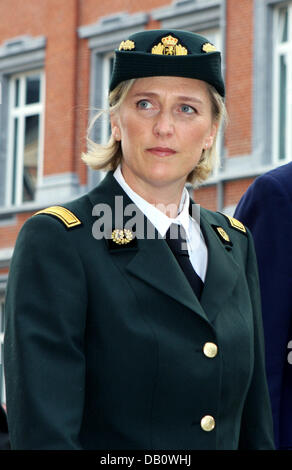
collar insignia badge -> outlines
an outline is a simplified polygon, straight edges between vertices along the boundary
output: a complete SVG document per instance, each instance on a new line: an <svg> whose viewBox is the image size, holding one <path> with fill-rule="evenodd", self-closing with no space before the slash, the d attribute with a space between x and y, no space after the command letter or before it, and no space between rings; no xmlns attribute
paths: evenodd
<svg viewBox="0 0 292 470"><path fill-rule="evenodd" d="M111 240L112 238L113 242L119 245L122 245L130 243L133 239L134 237L132 232L128 229L116 229L112 232L111 236Z"/></svg>
<svg viewBox="0 0 292 470"><path fill-rule="evenodd" d="M233 245L228 234L227 233L222 227L216 225L212 225L212 227L222 243L226 246L226 248L230 249Z"/></svg>
<svg viewBox="0 0 292 470"><path fill-rule="evenodd" d="M162 38L160 43L157 45L153 46L152 50L151 51L152 54L167 55L186 55L188 54L188 50L184 47L182 45L178 44L178 39L173 37L174 36L169 35L169 36Z"/></svg>
<svg viewBox="0 0 292 470"><path fill-rule="evenodd" d="M221 227L217 227L217 231L223 240L227 242L230 242L230 239L228 235L225 230Z"/></svg>

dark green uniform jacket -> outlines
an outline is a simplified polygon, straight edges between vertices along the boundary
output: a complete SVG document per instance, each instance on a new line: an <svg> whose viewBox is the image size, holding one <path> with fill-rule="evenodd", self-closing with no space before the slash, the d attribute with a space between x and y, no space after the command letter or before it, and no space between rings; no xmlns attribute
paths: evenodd
<svg viewBox="0 0 292 470"><path fill-rule="evenodd" d="M12 447L19 449L272 449L273 445L271 413L264 368L264 349L257 272L253 244L249 233L233 226L224 215L201 209L201 226L208 248L208 267L201 303L196 297L164 239L136 239L128 244L119 245L104 238L97 240L93 235L94 223L98 223L98 204L107 204L112 208L114 221L115 196L123 196L124 206L131 202L110 172L99 186L85 196L65 205L82 223L68 229L60 218L44 214L34 216L25 223L18 237L9 275L6 306L5 363L8 420ZM113 225L110 230L123 227Z"/></svg>

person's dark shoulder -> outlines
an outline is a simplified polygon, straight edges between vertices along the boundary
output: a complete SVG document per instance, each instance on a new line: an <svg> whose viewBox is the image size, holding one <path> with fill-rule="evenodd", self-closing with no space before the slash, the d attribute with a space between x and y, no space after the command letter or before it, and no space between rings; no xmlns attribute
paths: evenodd
<svg viewBox="0 0 292 470"><path fill-rule="evenodd" d="M292 195L292 187L291 183L292 177L292 161L290 163L283 165L277 167L273 169L262 174L255 179L248 189L246 193L249 194L249 193L267 198L273 198L276 193L283 194L288 194Z"/></svg>

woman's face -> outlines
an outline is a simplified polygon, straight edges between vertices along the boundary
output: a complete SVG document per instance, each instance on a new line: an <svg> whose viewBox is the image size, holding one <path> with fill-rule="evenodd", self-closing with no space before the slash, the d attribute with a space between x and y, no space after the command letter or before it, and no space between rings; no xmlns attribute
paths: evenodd
<svg viewBox="0 0 292 470"><path fill-rule="evenodd" d="M211 102L206 83L200 80L178 77L151 77L138 79L133 84L119 109L111 117L112 131L116 140L121 140L122 154L122 172L127 183L136 191L141 186L150 188L165 187L175 184L182 186L185 184L188 175L198 163L203 150L211 147L217 131L217 124L212 121Z"/></svg>

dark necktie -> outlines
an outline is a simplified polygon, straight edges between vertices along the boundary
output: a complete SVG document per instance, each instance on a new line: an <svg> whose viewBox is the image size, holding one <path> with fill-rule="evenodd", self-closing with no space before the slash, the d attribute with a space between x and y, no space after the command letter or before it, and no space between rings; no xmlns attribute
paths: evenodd
<svg viewBox="0 0 292 470"><path fill-rule="evenodd" d="M187 247L186 236L185 231L183 227L177 224L172 224L169 228L165 235L165 239L184 273L198 299L200 299L203 287L203 282L194 269L191 263Z"/></svg>

